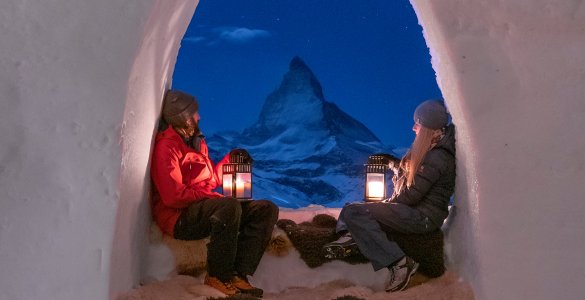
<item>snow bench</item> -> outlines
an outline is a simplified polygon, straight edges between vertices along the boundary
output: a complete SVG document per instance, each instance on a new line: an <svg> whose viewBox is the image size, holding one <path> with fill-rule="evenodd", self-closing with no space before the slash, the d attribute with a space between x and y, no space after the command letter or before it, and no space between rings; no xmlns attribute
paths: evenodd
<svg viewBox="0 0 585 300"><path fill-rule="evenodd" d="M319 277L325 280L348 279L353 282L360 284L368 283L381 286L385 277L378 273L387 271L385 270L374 272L368 261L362 256L354 257L341 261L331 261L323 257L321 249L324 244L334 240L338 237L334 232L335 218L338 213L338 209L321 209L308 212L281 212L270 243L255 275L250 280L258 284L264 280L274 280L273 268L298 268L297 275L305 273L310 275L299 276L288 283L298 285L302 279ZM409 235L397 233L390 233L389 238L395 240L407 254L420 263L419 272L428 277L432 278L441 276L445 271L443 255L443 234L441 229L428 234L418 235ZM178 274L197 276L204 273L206 269L207 245L209 239L190 241L177 240L162 234L154 224L151 239L160 241L170 249L175 259L175 269ZM318 274L323 271L336 274L335 276L323 274Z"/></svg>

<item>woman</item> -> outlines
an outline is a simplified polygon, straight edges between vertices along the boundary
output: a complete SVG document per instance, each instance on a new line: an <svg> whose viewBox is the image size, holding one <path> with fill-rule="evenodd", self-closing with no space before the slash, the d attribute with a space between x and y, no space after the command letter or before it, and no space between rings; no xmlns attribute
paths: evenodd
<svg viewBox="0 0 585 300"><path fill-rule="evenodd" d="M329 258L340 258L355 254L358 250L370 260L375 271L387 267L390 271L385 286L386 291L393 292L405 289L411 277L420 265L405 254L395 242L387 239L386 231L395 231L407 234L419 234L431 232L440 228L448 213L449 200L454 191L455 177L455 149L454 126L448 122L449 116L442 100L426 100L415 109L413 130L416 136L411 148L401 160L392 161L388 164L394 172L393 180L395 187L392 197L380 203L362 203L345 206L340 213L337 230L343 236L334 242L324 246Z"/></svg>

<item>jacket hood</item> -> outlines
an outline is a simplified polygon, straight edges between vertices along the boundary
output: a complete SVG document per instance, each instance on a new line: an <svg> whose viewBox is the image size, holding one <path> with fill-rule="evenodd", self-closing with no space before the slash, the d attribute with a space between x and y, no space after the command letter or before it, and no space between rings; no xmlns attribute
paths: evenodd
<svg viewBox="0 0 585 300"><path fill-rule="evenodd" d="M442 148L444 149L452 155L455 156L455 127L452 123L445 128L445 136L439 141L435 147L436 148Z"/></svg>

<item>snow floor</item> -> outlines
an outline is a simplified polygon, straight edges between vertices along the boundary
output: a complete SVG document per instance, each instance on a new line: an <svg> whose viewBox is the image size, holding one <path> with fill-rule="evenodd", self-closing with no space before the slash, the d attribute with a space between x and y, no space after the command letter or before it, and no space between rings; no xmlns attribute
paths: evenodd
<svg viewBox="0 0 585 300"><path fill-rule="evenodd" d="M352 296L362 299L374 300L383 299L415 299L460 300L474 299L473 293L469 285L462 281L453 273L448 271L443 276L420 283L426 279L419 275L414 276L408 289L394 293L387 293L383 291L375 291L365 286L355 285L348 281L340 280L324 283L312 288L304 287L291 287L279 293L265 293L263 299L292 300L304 299L309 300L334 299L344 296ZM121 296L118 300L202 300L212 297L222 297L223 295L215 290L202 284L204 275L197 278L183 275L179 275L166 281L150 283Z"/></svg>

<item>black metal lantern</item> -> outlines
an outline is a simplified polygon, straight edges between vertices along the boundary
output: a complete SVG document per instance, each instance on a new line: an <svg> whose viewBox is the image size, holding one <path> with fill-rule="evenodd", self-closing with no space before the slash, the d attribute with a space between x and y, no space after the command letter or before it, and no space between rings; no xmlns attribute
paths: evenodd
<svg viewBox="0 0 585 300"><path fill-rule="evenodd" d="M232 197L241 200L248 200L252 198L252 159L248 153L244 150L230 152L230 163L225 164L222 166L223 174L223 194L227 197Z"/></svg>
<svg viewBox="0 0 585 300"><path fill-rule="evenodd" d="M375 202L383 200L386 198L387 172L389 168L388 163L388 158L384 155L377 154L369 156L366 166L365 199L366 202Z"/></svg>

